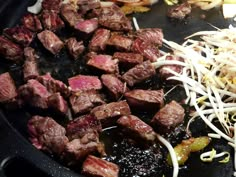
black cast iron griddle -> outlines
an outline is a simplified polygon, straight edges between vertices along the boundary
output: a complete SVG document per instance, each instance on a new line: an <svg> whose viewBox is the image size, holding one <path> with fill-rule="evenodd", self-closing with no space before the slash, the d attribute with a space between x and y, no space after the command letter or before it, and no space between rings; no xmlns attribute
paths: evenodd
<svg viewBox="0 0 236 177"><path fill-rule="evenodd" d="M46 177L50 176L61 177L73 177L80 176L79 174L65 167L56 160L34 148L27 139L28 136L26 124L30 116L28 110L7 111L1 108L0 113L0 177L14 177L18 176L27 177ZM184 37L201 30L213 30L209 23L219 28L224 28L234 23L232 20L224 20L220 9L215 9L208 11L202 11L198 9L194 9L191 15L185 20L181 22L171 21L166 17L166 11L168 7L162 2L160 2L153 6L151 11L143 14L135 14L140 28L157 27L162 28L166 39L178 42L183 42ZM67 78L80 73L86 72L91 74L94 71L86 71L80 63L77 63L70 59L68 55L64 52L59 56L54 58L49 54L40 46L37 43L32 46L40 50L39 53L40 57L39 66L42 72L50 71L54 77L65 82ZM233 173L233 160L225 164L218 163L217 161L209 164L202 163L199 159L199 153L194 153L190 158L186 166L182 167L179 177L230 177ZM28 0L0 0L0 33L4 28L14 26L19 23L21 18L26 12L27 6L34 4L34 1ZM0 73L8 71L13 75L14 79L18 85L21 83L20 79L22 74L20 65L10 63L1 58L0 59ZM213 146L216 150L227 150L232 152L232 149L222 141L214 141L208 148L209 151ZM200 121L193 124L193 134L197 136L201 135L204 130L204 124ZM106 137L113 136L113 130L105 132L103 136ZM171 176L173 170L169 168L166 173L166 177ZM157 88L160 87L154 83L150 86ZM173 97L179 93L177 89L176 93L172 93ZM206 19L200 19L204 14ZM161 173L158 175L162 177Z"/></svg>

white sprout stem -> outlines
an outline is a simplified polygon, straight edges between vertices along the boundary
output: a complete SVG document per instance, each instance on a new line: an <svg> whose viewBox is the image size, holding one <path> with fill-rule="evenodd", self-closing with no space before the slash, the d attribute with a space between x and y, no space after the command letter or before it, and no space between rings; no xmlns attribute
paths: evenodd
<svg viewBox="0 0 236 177"><path fill-rule="evenodd" d="M136 31L138 31L140 28L137 22L137 19L134 17L132 18L134 26Z"/></svg>
<svg viewBox="0 0 236 177"><path fill-rule="evenodd" d="M211 138L220 139L222 137L218 134L212 133L208 133L208 136Z"/></svg>
<svg viewBox="0 0 236 177"><path fill-rule="evenodd" d="M168 150L169 151L173 166L173 177L178 177L179 170L179 166L176 154L173 147L172 146L166 139L161 136L161 135L158 134L156 135L158 140L164 145L165 145Z"/></svg>

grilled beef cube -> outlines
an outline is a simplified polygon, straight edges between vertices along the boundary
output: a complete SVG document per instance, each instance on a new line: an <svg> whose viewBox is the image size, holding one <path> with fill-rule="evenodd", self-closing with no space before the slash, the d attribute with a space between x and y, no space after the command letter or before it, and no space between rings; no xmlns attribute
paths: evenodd
<svg viewBox="0 0 236 177"><path fill-rule="evenodd" d="M26 47L24 50L25 61L23 67L24 80L26 81L30 79L35 79L38 75L39 77L39 70L37 64L37 59L40 57L35 54L35 50L34 49L30 47Z"/></svg>
<svg viewBox="0 0 236 177"><path fill-rule="evenodd" d="M119 167L115 164L102 159L96 157L91 155L89 155L84 162L82 168L82 174L86 175L84 176L97 177L118 177L119 175Z"/></svg>
<svg viewBox="0 0 236 177"><path fill-rule="evenodd" d="M0 54L5 57L5 58L13 61L18 61L16 60L22 59L23 51L20 46L5 38L1 36L0 37Z"/></svg>
<svg viewBox="0 0 236 177"><path fill-rule="evenodd" d="M97 18L93 18L93 19L84 20L77 23L75 27L77 29L82 32L87 33L85 34L89 34L95 31L98 27L98 20Z"/></svg>
<svg viewBox="0 0 236 177"><path fill-rule="evenodd" d="M48 107L52 108L56 111L64 115L67 115L69 110L68 105L64 98L59 94L61 93L56 92L58 93L55 93L48 97L48 102L47 100L48 106Z"/></svg>
<svg viewBox="0 0 236 177"><path fill-rule="evenodd" d="M93 132L85 134L82 138L78 139L75 139L66 144L65 151L64 149L63 157L68 164L69 165L75 165L82 162L89 154L96 153L98 152L99 144L100 146L99 141L98 134Z"/></svg>
<svg viewBox="0 0 236 177"><path fill-rule="evenodd" d="M90 90L98 90L102 88L102 84L98 77L96 76L79 75L72 77L68 79L69 85L72 91L74 92Z"/></svg>
<svg viewBox="0 0 236 177"><path fill-rule="evenodd" d="M140 110L156 110L163 106L164 100L164 93L162 89L160 90L147 90L135 89L137 90L132 90L125 93L124 95L130 107Z"/></svg>
<svg viewBox="0 0 236 177"><path fill-rule="evenodd" d="M185 112L182 106L175 101L172 101L168 104L167 104L156 113L151 122L152 122L153 126L160 132L167 132L174 128L178 125L183 122L185 114Z"/></svg>
<svg viewBox="0 0 236 177"><path fill-rule="evenodd" d="M118 50L123 51L130 51L132 43L133 42L131 38L130 40L130 38L120 34L113 33L109 39L106 44L115 48Z"/></svg>
<svg viewBox="0 0 236 177"><path fill-rule="evenodd" d="M106 43L110 36L110 30L104 29L98 29L93 36L89 44L89 50L92 51L96 51L94 52L100 51L104 51L106 47Z"/></svg>
<svg viewBox="0 0 236 177"><path fill-rule="evenodd" d="M89 111L93 108L97 106L101 105L105 103L103 100L101 95L95 90L87 90L89 91L85 91L77 92L77 93L70 96L70 102L72 109L74 113L75 114L79 114L84 113Z"/></svg>
<svg viewBox="0 0 236 177"><path fill-rule="evenodd" d="M170 69L175 72L177 73L181 73L183 68L183 66L177 65L164 65L166 66L161 66L163 67L159 68L159 73L162 80L167 81L168 78L172 76L173 76L173 74L166 70L165 70L166 68ZM170 60L179 61L183 62L185 60L182 58L177 56L171 55L170 55L166 57L166 60ZM175 82L174 80L170 80L167 82Z"/></svg>
<svg viewBox="0 0 236 177"><path fill-rule="evenodd" d="M79 0L78 2L77 0L77 4L79 9L82 14L84 14L91 10L96 9L101 7L100 0L88 0L90 1L86 0Z"/></svg>
<svg viewBox="0 0 236 177"><path fill-rule="evenodd" d="M8 102L15 98L17 95L15 84L12 78L8 72L1 74L0 75L0 103L4 102Z"/></svg>
<svg viewBox="0 0 236 177"><path fill-rule="evenodd" d="M147 79L156 74L156 71L154 67L150 61L146 61L141 64L137 65L129 70L124 74L122 75L122 79L130 86L132 87L134 84L139 83Z"/></svg>
<svg viewBox="0 0 236 177"><path fill-rule="evenodd" d="M68 142L68 138L64 135L66 134L65 128L60 125L54 120L50 117L33 116L28 122L28 130L30 135L30 139L33 145L38 149L43 150L47 152L52 153L59 155L64 151L65 146Z"/></svg>
<svg viewBox="0 0 236 177"><path fill-rule="evenodd" d="M77 118L73 120L68 123L66 129L67 135L70 140L81 138L82 138L88 133L93 133L97 134L101 132L102 131L102 127L100 121L99 121L93 116L89 114L88 115L84 115Z"/></svg>
<svg viewBox="0 0 236 177"><path fill-rule="evenodd" d="M113 61L112 56L108 55L104 55L101 54L97 55L91 55L91 56L88 62L87 61L87 65L94 67L107 73L117 73L118 71L118 60L114 60Z"/></svg>
<svg viewBox="0 0 236 177"><path fill-rule="evenodd" d="M42 3L42 8L43 10L47 10L52 11L59 12L62 0L43 0Z"/></svg>
<svg viewBox="0 0 236 177"><path fill-rule="evenodd" d="M59 16L58 13L57 13L53 11L44 10L41 14L41 20L44 27L44 29L50 30L53 31L60 29L64 27L64 23Z"/></svg>
<svg viewBox="0 0 236 177"><path fill-rule="evenodd" d="M62 41L58 38L58 36L52 32L48 30L45 30L37 34L38 38L45 48L53 54L55 55L55 54L59 53L61 49L62 49L64 45Z"/></svg>
<svg viewBox="0 0 236 177"><path fill-rule="evenodd" d="M115 31L128 31L132 30L132 27L131 22L121 10L118 6L114 5L113 5L109 7L102 7L99 15L98 20L100 25Z"/></svg>
<svg viewBox="0 0 236 177"><path fill-rule="evenodd" d="M114 75L110 74L105 74L101 76L101 79L104 86L105 84L105 86L108 90L113 98L117 100L127 91L127 88L125 84L119 79Z"/></svg>
<svg viewBox="0 0 236 177"><path fill-rule="evenodd" d="M186 16L190 14L192 9L190 4L186 2L183 3L178 5L172 6L169 10L168 8L167 15L168 17L180 20L184 19Z"/></svg>
<svg viewBox="0 0 236 177"><path fill-rule="evenodd" d="M46 87L41 84L41 83L36 80L30 79L32 80L28 80L27 83L19 87L18 92L19 99L20 103L21 101L25 104L29 104L31 106L44 109L48 108L47 98L51 95L48 91Z"/></svg>
<svg viewBox="0 0 236 177"><path fill-rule="evenodd" d="M130 67L134 67L135 65L143 63L143 56L140 54L135 53L119 52L115 52L113 56L113 59L117 59L122 66L130 68Z"/></svg>
<svg viewBox="0 0 236 177"><path fill-rule="evenodd" d="M93 109L92 109L90 113L96 117L97 119L101 121L103 127L111 126L114 124L118 117L125 115L130 115L131 113L129 106L126 101L120 101L118 102L112 102L108 104L104 104L100 106L96 107Z"/></svg>
<svg viewBox="0 0 236 177"><path fill-rule="evenodd" d="M84 52L85 48L84 43L83 45L83 41L79 41L79 42L75 39L77 38L71 37L73 38L70 38L66 41L66 45L70 54L73 58L74 59L78 59L80 55Z"/></svg>
<svg viewBox="0 0 236 177"><path fill-rule="evenodd" d="M83 20L81 16L77 11L75 7L71 4L66 3L68 4L63 4L61 7L60 13L62 17L71 27L75 27L76 24L82 20Z"/></svg>
<svg viewBox="0 0 236 177"><path fill-rule="evenodd" d="M51 75L50 73L46 73L45 75L42 75L38 77L37 78L38 81L45 86L50 93L54 93L58 92L61 93L62 96L67 97L69 96L71 92L69 88L68 89L67 85L62 82L62 81L54 79Z"/></svg>
<svg viewBox="0 0 236 177"><path fill-rule="evenodd" d="M150 43L158 46L162 46L162 40L164 37L162 30L163 29L157 28L144 28L146 29L141 29L136 32L136 37L142 40L148 42L146 43Z"/></svg>
<svg viewBox="0 0 236 177"><path fill-rule="evenodd" d="M144 56L144 58L150 60L152 62L158 61L157 60L161 55L158 48L153 44L138 38L134 40L132 44L132 48L131 50L136 53L138 53Z"/></svg>
<svg viewBox="0 0 236 177"><path fill-rule="evenodd" d="M22 22L23 26L30 30L34 32L38 32L43 30L42 25L38 17L38 16L32 14L28 14L26 15L22 18Z"/></svg>
<svg viewBox="0 0 236 177"><path fill-rule="evenodd" d="M34 37L34 33L27 29L26 27L22 26L15 26L17 27L8 28L4 29L3 34L17 43L19 43L21 45L26 46L30 45L30 44L32 41Z"/></svg>
<svg viewBox="0 0 236 177"><path fill-rule="evenodd" d="M127 133L128 134L132 136L136 139L140 139L144 140L148 142L152 142L156 139L156 135L154 131L151 126L150 126L137 117L133 115L127 115L129 116L124 116L120 117L117 121L117 124L124 128Z"/></svg>

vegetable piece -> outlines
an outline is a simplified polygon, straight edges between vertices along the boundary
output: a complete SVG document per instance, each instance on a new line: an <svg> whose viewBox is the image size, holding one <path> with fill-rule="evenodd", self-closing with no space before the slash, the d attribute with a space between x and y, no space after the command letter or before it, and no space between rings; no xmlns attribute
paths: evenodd
<svg viewBox="0 0 236 177"><path fill-rule="evenodd" d="M142 13L147 12L151 9L150 8L142 6L122 6L121 9L126 15L134 13Z"/></svg>
<svg viewBox="0 0 236 177"><path fill-rule="evenodd" d="M183 165L187 160L188 159L191 152L196 152L201 150L205 148L210 142L210 138L206 136L202 136L202 137L195 138L191 138L187 140L183 140L181 143L174 147L174 150L176 154L178 162L179 165ZM167 160L168 164L172 165L170 158L170 156L168 153Z"/></svg>
<svg viewBox="0 0 236 177"><path fill-rule="evenodd" d="M168 5L172 6L173 5L178 4L179 1L177 0L164 0L164 2Z"/></svg>

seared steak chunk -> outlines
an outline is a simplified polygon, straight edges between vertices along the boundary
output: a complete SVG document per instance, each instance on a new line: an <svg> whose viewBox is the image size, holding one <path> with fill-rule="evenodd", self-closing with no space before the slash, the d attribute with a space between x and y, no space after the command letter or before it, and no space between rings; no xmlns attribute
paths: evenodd
<svg viewBox="0 0 236 177"><path fill-rule="evenodd" d="M20 46L5 38L1 36L0 37L0 54L6 58L7 59L11 60L16 61L20 59L22 59L23 53L23 51Z"/></svg>
<svg viewBox="0 0 236 177"><path fill-rule="evenodd" d="M192 9L190 4L186 2L183 3L178 5L176 5L172 7L168 10L167 15L168 17L177 19L181 20L185 18L186 16L190 14Z"/></svg>
<svg viewBox="0 0 236 177"><path fill-rule="evenodd" d="M164 132L168 131L174 128L178 125L183 122L185 114L185 112L182 106L175 101L172 101L168 104L167 104L162 108L158 111L151 121L153 125L154 126L158 129L157 130Z"/></svg>
<svg viewBox="0 0 236 177"><path fill-rule="evenodd" d="M49 107L54 109L56 111L63 114L63 115L67 115L68 113L68 109L69 111L68 105L64 98L59 94L61 93L56 92L58 93L55 93L48 97L48 105Z"/></svg>
<svg viewBox="0 0 236 177"><path fill-rule="evenodd" d="M115 31L127 31L132 30L132 27L131 22L125 15L118 6L114 5L110 6L112 7L102 7L99 15L98 20L100 25Z"/></svg>
<svg viewBox="0 0 236 177"><path fill-rule="evenodd" d="M42 9L45 10L50 10L48 11L52 10L51 11L59 12L62 0L43 0L42 3Z"/></svg>
<svg viewBox="0 0 236 177"><path fill-rule="evenodd" d="M72 77L68 79L69 85L72 91L75 92L89 90L98 90L102 88L102 84L98 77L96 76L79 75Z"/></svg>
<svg viewBox="0 0 236 177"><path fill-rule="evenodd" d="M164 93L162 89L160 90L147 90L135 89L137 90L132 90L125 93L124 95L128 103L132 108L142 110L158 110L163 105L164 101Z"/></svg>
<svg viewBox="0 0 236 177"><path fill-rule="evenodd" d="M93 36L89 44L89 50L92 51L96 51L94 52L100 51L104 51L106 47L106 43L110 36L110 30L104 29L98 29Z"/></svg>
<svg viewBox="0 0 236 177"><path fill-rule="evenodd" d="M118 50L125 51L130 51L133 40L128 37L127 37L124 35L113 33L109 39L106 44L110 46L112 46Z"/></svg>
<svg viewBox="0 0 236 177"><path fill-rule="evenodd" d="M30 79L35 79L38 75L39 77L39 70L37 64L37 59L39 58L38 54L37 56L34 49L30 47L26 47L24 50L25 61L23 67L24 80L26 81Z"/></svg>
<svg viewBox="0 0 236 177"><path fill-rule="evenodd" d="M44 150L45 151L59 155L64 151L65 146L68 142L68 138L64 135L66 134L65 128L60 125L55 121L51 118L49 117L33 116L28 122L28 130L30 135L30 139L33 145L38 149Z"/></svg>
<svg viewBox="0 0 236 177"><path fill-rule="evenodd" d="M79 58L80 55L84 52L85 48L84 43L83 45L83 41L79 41L79 42L75 39L77 38L72 37L70 38L66 41L66 43L67 47L70 54L75 60Z"/></svg>
<svg viewBox="0 0 236 177"><path fill-rule="evenodd" d="M105 74L101 76L101 79L104 86L105 84L105 86L108 90L113 98L117 100L127 91L127 88L125 84L119 79L114 75L110 74Z"/></svg>
<svg viewBox="0 0 236 177"><path fill-rule="evenodd" d="M80 12L84 14L91 10L98 8L99 8L101 7L100 0L78 0L77 3L78 7Z"/></svg>
<svg viewBox="0 0 236 177"><path fill-rule="evenodd" d="M143 56L141 54L133 53L117 52L115 52L113 56L113 59L115 59L119 60L119 63L123 65L121 66L127 67L125 68L130 67L134 67L135 65L143 63Z"/></svg>
<svg viewBox="0 0 236 177"><path fill-rule="evenodd" d="M51 95L48 91L46 87L41 84L41 83L36 80L30 79L32 80L28 80L27 83L19 87L18 92L19 98L20 100L18 101L22 101L24 104L28 104L34 107L45 109L48 108L47 98Z"/></svg>
<svg viewBox="0 0 236 177"><path fill-rule="evenodd" d="M147 124L137 117L133 115L127 115L129 116L124 116L120 117L117 121L117 124L121 126L129 133L126 134L128 134L134 137L134 138L138 138L146 141L153 142L156 138L156 134L152 128L152 127Z"/></svg>
<svg viewBox="0 0 236 177"><path fill-rule="evenodd" d="M44 29L50 30L53 31L60 29L64 27L64 23L59 16L58 13L57 13L53 11L44 10L41 14L41 20L44 27Z"/></svg>
<svg viewBox="0 0 236 177"><path fill-rule="evenodd" d="M48 30L45 30L37 34L38 38L45 48L53 54L55 55L55 54L59 53L61 49L62 49L64 45L62 41L52 32Z"/></svg>
<svg viewBox="0 0 236 177"><path fill-rule="evenodd" d="M141 64L137 65L129 70L124 74L122 75L122 79L130 86L132 87L134 84L139 83L147 79L156 74L156 71L154 67L151 63L150 61L146 61Z"/></svg>
<svg viewBox="0 0 236 177"><path fill-rule="evenodd" d="M11 100L17 96L16 88L14 82L12 78L8 72L5 73L1 74L0 75L0 103L5 102L7 102Z"/></svg>
<svg viewBox="0 0 236 177"><path fill-rule="evenodd" d="M17 27L8 28L4 29L3 34L17 43L19 43L21 45L26 46L30 45L30 44L32 41L34 37L34 33L27 29L26 27L22 26L15 26Z"/></svg>
<svg viewBox="0 0 236 177"><path fill-rule="evenodd" d="M146 29L141 29L136 32L136 37L142 40L147 42L148 43L154 44L156 46L162 46L162 40L164 36L163 35L162 29L158 28L144 28Z"/></svg>
<svg viewBox="0 0 236 177"><path fill-rule="evenodd" d="M86 134L91 133L99 134L102 130L101 124L99 120L98 120L93 116L89 114L87 115L81 116L73 120L68 123L66 129L67 135L70 140L79 138L83 138Z"/></svg>
<svg viewBox="0 0 236 177"><path fill-rule="evenodd" d="M89 155L84 162L82 168L82 174L87 175L85 176L98 177L118 177L119 175L119 167L115 164L102 159L96 157L91 155Z"/></svg>
<svg viewBox="0 0 236 177"><path fill-rule="evenodd" d="M118 117L125 115L130 115L131 113L129 106L126 101L120 101L118 102L113 102L96 107L93 109L92 109L90 113L96 117L97 119L101 121L103 127L105 127L110 126L114 124Z"/></svg>
<svg viewBox="0 0 236 177"><path fill-rule="evenodd" d="M71 4L67 3L68 4L63 4L61 7L60 13L62 17L71 27L75 27L76 24L82 20L83 20L80 14L79 15L75 7Z"/></svg>
<svg viewBox="0 0 236 177"><path fill-rule="evenodd" d="M105 103L103 100L101 95L95 90L87 90L89 91L84 91L78 92L70 96L70 102L72 109L74 113L74 114L78 114L87 112L91 110L93 108L97 106L101 105Z"/></svg>
<svg viewBox="0 0 236 177"><path fill-rule="evenodd" d="M75 28L82 32L89 34L95 31L98 27L98 19L96 18L92 18L94 19L91 19L80 21L76 24Z"/></svg>
<svg viewBox="0 0 236 177"><path fill-rule="evenodd" d="M112 56L108 55L104 55L100 54L98 55L94 54L96 55L91 55L91 56L88 62L86 63L90 66L94 67L103 71L107 73L117 73L118 71L118 60L114 60L113 61Z"/></svg>
<svg viewBox="0 0 236 177"><path fill-rule="evenodd" d="M42 30L43 30L42 25L38 17L39 16L37 16L33 14L29 14L25 15L22 19L22 24L28 29L34 32L38 32Z"/></svg>

